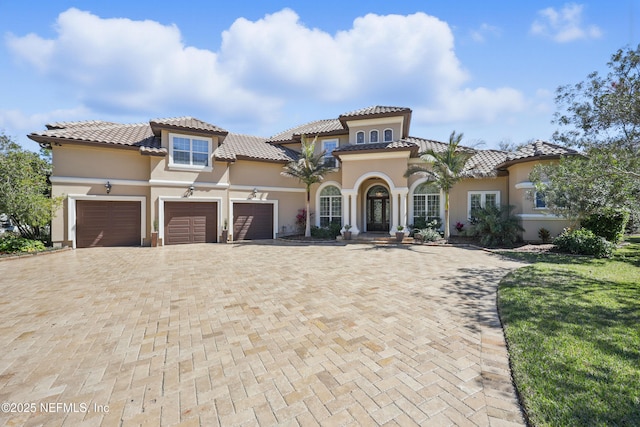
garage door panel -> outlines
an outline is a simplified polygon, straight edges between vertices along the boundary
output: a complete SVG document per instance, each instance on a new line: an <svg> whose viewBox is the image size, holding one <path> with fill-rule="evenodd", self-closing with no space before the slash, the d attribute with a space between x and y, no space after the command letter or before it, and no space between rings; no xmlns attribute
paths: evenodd
<svg viewBox="0 0 640 427"><path fill-rule="evenodd" d="M246 240L269 239L273 239L273 222L274 208L273 204L253 203L234 203L233 207L234 211L234 240Z"/></svg>
<svg viewBox="0 0 640 427"><path fill-rule="evenodd" d="M78 200L76 204L76 246L81 248L99 246L135 246L140 245L141 215L141 202L117 201L92 201Z"/></svg>
<svg viewBox="0 0 640 427"><path fill-rule="evenodd" d="M205 243L209 243L216 242L217 224L217 203L213 202L165 202L165 243L169 245L174 244Z"/></svg>

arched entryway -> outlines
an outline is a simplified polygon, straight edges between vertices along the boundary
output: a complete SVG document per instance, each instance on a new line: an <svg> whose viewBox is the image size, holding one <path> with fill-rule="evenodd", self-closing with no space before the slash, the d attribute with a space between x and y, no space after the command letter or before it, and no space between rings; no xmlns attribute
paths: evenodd
<svg viewBox="0 0 640 427"><path fill-rule="evenodd" d="M390 207L389 190L382 185L377 184L373 186L367 191L366 198L366 215L367 231L389 231L390 223Z"/></svg>

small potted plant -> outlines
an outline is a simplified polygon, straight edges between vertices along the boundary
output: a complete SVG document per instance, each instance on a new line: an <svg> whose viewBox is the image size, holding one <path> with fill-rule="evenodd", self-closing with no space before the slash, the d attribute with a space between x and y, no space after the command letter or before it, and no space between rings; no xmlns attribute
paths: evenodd
<svg viewBox="0 0 640 427"><path fill-rule="evenodd" d="M458 221L455 226L456 230L457 230L458 234L461 234L463 230L464 226L464 224L463 223Z"/></svg>
<svg viewBox="0 0 640 427"><path fill-rule="evenodd" d="M228 221L229 220L225 219L223 224L223 228L221 234L220 243L227 243L228 239Z"/></svg>
<svg viewBox="0 0 640 427"><path fill-rule="evenodd" d="M159 236L158 227L158 220L154 218L153 225L153 230L151 234L151 246L153 247L157 247L158 245L158 234Z"/></svg>
<svg viewBox="0 0 640 427"><path fill-rule="evenodd" d="M397 228L397 230L395 234L396 240L398 242L402 242L405 236L404 230L404 226L400 225L398 225Z"/></svg>
<svg viewBox="0 0 640 427"><path fill-rule="evenodd" d="M350 231L351 227L349 224L345 224L347 225L344 225L343 239L346 240L351 240L352 236L352 232Z"/></svg>

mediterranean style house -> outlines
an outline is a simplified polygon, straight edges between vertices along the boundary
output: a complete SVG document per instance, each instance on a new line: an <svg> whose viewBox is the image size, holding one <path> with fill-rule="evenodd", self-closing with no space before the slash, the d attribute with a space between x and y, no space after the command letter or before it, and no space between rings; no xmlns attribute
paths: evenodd
<svg viewBox="0 0 640 427"><path fill-rule="evenodd" d="M48 124L45 131L30 133L29 138L52 150L53 170L51 178L53 196L64 196L64 202L52 222L52 240L56 246L88 247L93 246L150 245L153 231L157 231L161 245L216 241L225 233L231 240L270 239L296 232L296 214L305 207L306 193L304 186L296 180L280 175L285 163L298 159L302 136L317 137L316 150L325 153L326 162L334 167L321 184L313 186L311 198L312 223L320 227L333 223L351 226L352 234L375 232L394 234L399 225L407 227L419 218L430 220L444 217L444 194L425 176L403 177L409 164L420 162L419 153L427 149L444 150L446 143L410 136L411 108L374 106L342 114L338 118L314 121L266 138L237 134L191 117L156 119L140 124L120 124L102 121L65 122ZM577 152L547 142L535 141L512 153L496 150L477 150L466 166L476 177L463 179L451 191L450 212L451 228L458 222L467 224L473 207L506 204L513 205L524 226L523 240L535 241L542 226L557 236L569 223L547 212L543 195L538 195L528 177L534 165Z"/></svg>

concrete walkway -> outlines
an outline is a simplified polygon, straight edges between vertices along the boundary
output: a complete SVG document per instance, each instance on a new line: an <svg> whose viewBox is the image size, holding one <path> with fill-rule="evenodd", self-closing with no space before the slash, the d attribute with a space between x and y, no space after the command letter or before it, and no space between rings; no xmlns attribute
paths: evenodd
<svg viewBox="0 0 640 427"><path fill-rule="evenodd" d="M496 310L496 286L501 277L519 264L479 250L447 247L350 244L344 245L263 244L195 245L155 248L104 248L80 250L0 262L0 402L4 402L0 416L0 425L129 426L193 426L346 425L507 426L524 425L511 381L504 340Z"/></svg>

